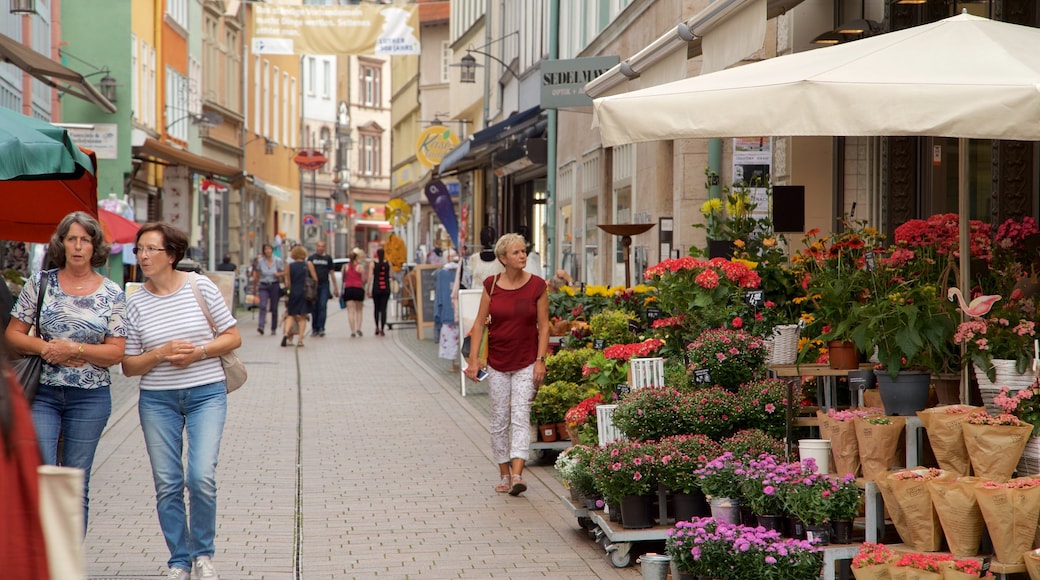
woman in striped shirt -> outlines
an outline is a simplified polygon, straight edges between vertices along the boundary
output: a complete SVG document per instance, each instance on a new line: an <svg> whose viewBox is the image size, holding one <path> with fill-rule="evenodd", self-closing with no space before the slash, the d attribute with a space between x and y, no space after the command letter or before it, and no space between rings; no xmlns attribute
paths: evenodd
<svg viewBox="0 0 1040 580"><path fill-rule="evenodd" d="M213 330L193 290L188 273L174 269L188 248L188 237L179 229L164 223L148 223L140 229L134 251L147 282L127 298L126 319L128 330L126 354L122 366L126 376L141 376L139 406L140 419L153 474L160 525L170 551L168 580L189 580L194 566L197 578L217 579L211 559L215 552L216 510L216 469L226 412L226 379L219 357L242 345L235 320L216 285L207 278L196 276L195 283L213 318ZM189 447L186 470L181 458L186 436ZM189 521L184 496L185 486L190 497L191 516Z"/></svg>

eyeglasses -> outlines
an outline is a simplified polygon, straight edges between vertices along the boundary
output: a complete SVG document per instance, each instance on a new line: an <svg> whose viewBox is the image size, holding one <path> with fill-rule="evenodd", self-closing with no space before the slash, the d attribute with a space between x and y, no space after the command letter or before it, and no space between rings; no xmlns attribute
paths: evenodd
<svg viewBox="0 0 1040 580"><path fill-rule="evenodd" d="M151 256L157 253L166 251L166 249L164 248L149 247L145 248L139 247L134 247L132 251L135 255L143 254L147 256Z"/></svg>

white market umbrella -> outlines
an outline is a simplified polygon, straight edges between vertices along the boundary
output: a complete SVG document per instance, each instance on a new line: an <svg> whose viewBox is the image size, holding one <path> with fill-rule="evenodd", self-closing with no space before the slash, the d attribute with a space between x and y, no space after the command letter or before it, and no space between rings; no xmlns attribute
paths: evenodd
<svg viewBox="0 0 1040 580"><path fill-rule="evenodd" d="M986 19L964 13L941 21L824 48L778 57L748 65L594 100L595 122L599 125L604 145L672 139L753 136L938 136L959 138L959 190L960 248L968 248L967 138L1040 141L1040 29ZM968 290L968 252L961 252L961 292Z"/></svg>
<svg viewBox="0 0 1040 580"><path fill-rule="evenodd" d="M594 106L604 145L611 146L632 142L677 139L774 135L897 136L933 136L1040 141L1040 29L962 14L940 21L847 43L779 57L718 72L594 100Z"/></svg>

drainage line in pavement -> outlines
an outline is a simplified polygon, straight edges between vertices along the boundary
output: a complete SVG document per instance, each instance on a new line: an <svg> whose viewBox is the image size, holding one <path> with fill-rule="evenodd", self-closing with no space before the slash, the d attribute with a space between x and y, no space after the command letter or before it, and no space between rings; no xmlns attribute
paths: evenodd
<svg viewBox="0 0 1040 580"><path fill-rule="evenodd" d="M293 580L303 580L302 566L303 520L302 489L302 444L303 440L302 417L302 385L301 368L299 362L299 351L298 347L294 349L295 353L297 372L297 414L296 484L294 504L294 535L293 558Z"/></svg>

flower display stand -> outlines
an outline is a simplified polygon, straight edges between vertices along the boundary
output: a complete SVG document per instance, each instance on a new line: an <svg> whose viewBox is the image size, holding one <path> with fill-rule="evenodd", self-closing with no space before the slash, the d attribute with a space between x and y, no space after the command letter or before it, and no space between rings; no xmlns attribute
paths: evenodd
<svg viewBox="0 0 1040 580"><path fill-rule="evenodd" d="M610 405L597 405L596 409L597 415L598 443L602 446L623 438L623 436L613 422L613 414L619 405L612 404Z"/></svg>
<svg viewBox="0 0 1040 580"><path fill-rule="evenodd" d="M664 376L663 357L654 357L652 358L632 358L630 361L630 385L632 389L636 389L651 386L665 386Z"/></svg>

